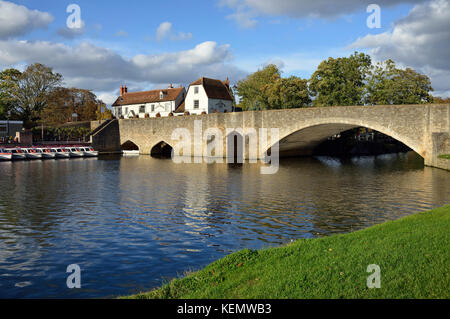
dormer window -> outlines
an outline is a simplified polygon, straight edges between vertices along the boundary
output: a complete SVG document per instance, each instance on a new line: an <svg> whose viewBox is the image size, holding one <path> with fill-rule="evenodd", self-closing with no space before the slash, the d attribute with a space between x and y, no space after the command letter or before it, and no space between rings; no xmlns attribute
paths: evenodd
<svg viewBox="0 0 450 319"><path fill-rule="evenodd" d="M194 94L198 94L199 92L199 87L197 86L198 87L194 87Z"/></svg>
<svg viewBox="0 0 450 319"><path fill-rule="evenodd" d="M160 99L163 99L164 97L164 93L162 90L160 93Z"/></svg>

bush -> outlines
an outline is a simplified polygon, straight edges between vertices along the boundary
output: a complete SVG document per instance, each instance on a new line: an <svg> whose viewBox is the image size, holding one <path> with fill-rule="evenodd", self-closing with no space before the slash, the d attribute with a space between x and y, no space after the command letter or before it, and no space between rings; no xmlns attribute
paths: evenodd
<svg viewBox="0 0 450 319"><path fill-rule="evenodd" d="M184 114L185 116L189 116L191 114L187 111L185 111Z"/></svg>
<svg viewBox="0 0 450 319"><path fill-rule="evenodd" d="M160 118L161 116L160 112L159 114L158 112L156 115L157 118Z"/></svg>

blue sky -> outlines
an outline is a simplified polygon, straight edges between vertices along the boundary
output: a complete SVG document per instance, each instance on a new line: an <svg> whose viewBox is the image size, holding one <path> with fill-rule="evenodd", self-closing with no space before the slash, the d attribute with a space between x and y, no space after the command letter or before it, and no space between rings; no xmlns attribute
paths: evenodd
<svg viewBox="0 0 450 319"><path fill-rule="evenodd" d="M367 5L378 1L341 0L338 6L336 1L253 0L143 1L134 0L122 1L66 1L42 0L0 1L0 8L9 8L0 13L0 20L11 19L10 25L0 25L0 67L20 66L39 61L51 66L65 77L66 84L93 90L109 104L117 94L121 83L126 83L131 91L148 89L165 86L170 83L186 85L200 76L223 78L229 76L233 83L268 63L278 64L285 75L295 75L308 78L320 62L329 57L347 56L355 50L368 53L377 61L391 58L404 67L412 67L431 76L437 95L450 96L448 50L442 50L442 41L449 43L449 0L422 1L418 0L378 0L381 10L381 29L369 29L365 22L370 14L366 12ZM84 26L78 33L73 34L66 28L67 6L72 3L79 5ZM436 57L435 61L427 62L425 57ZM421 43L416 43L415 39L421 39Z"/></svg>

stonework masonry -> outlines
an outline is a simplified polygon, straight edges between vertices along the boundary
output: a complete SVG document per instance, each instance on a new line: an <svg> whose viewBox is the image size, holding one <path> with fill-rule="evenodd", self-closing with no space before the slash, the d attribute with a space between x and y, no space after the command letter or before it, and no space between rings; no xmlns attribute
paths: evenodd
<svg viewBox="0 0 450 319"><path fill-rule="evenodd" d="M450 161L437 157L443 154L450 154L450 104L436 104L432 105L403 105L369 106L322 107L229 113L217 113L205 115L200 115L139 119L116 120L111 122L95 134L92 139L94 147L100 151L120 151L120 146L129 140L138 146L141 154L150 154L153 147L162 142L175 146L179 141L172 140L172 132L178 128L186 128L194 136L194 122L201 120L201 125L203 132L209 128L218 128L222 131L224 150L225 155L227 142L226 129L255 129L257 133L262 128L279 128L279 139L270 143L279 142L280 156L288 156L307 155L311 153L312 149L330 136L355 127L367 127L392 137L408 146L424 158L426 165L450 170ZM242 139L245 145L245 158L249 158L248 146L249 138ZM258 156L262 157L268 149L258 149ZM205 150L208 140L201 140L201 148Z"/></svg>

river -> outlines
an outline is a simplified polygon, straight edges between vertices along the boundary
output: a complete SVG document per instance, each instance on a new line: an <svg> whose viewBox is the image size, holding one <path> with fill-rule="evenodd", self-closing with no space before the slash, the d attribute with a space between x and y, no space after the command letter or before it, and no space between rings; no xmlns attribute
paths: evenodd
<svg viewBox="0 0 450 319"><path fill-rule="evenodd" d="M450 203L450 172L423 166L423 161L416 153L361 157L341 160L324 157L282 160L277 175L261 175L259 164L230 165L224 164L176 164L171 161L142 156L134 158L110 157L87 159L11 162L0 162L0 298L98 298L124 295L148 290L171 278L182 275L186 271L198 269L232 252L245 248L255 249L283 244L299 238L312 238L353 231L411 214ZM81 289L67 289L67 265L76 264L81 267Z"/></svg>

